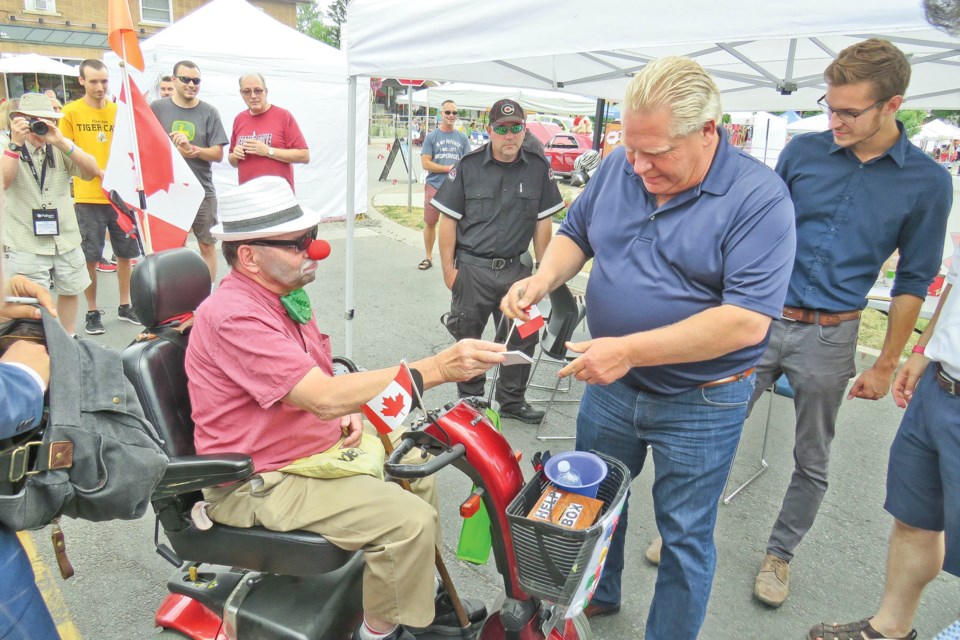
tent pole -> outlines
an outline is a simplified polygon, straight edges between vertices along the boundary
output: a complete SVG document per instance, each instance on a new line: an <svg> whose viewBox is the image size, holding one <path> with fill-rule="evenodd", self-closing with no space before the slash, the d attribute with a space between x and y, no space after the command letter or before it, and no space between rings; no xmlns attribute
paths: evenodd
<svg viewBox="0 0 960 640"><path fill-rule="evenodd" d="M354 306L354 247L356 168L356 116L357 76L350 76L348 83L347 100L348 104L346 176L347 191L346 196L346 233L345 272L346 276L345 289L345 355L348 359L353 357L353 320L355 311Z"/></svg>
<svg viewBox="0 0 960 640"><path fill-rule="evenodd" d="M408 214L412 212L412 195L413 173L413 148L412 150L413 141L412 137L413 133L413 94L412 87L407 86L408 102L408 127L407 146L409 158L408 177Z"/></svg>
<svg viewBox="0 0 960 640"><path fill-rule="evenodd" d="M601 150L601 142L603 134L604 116L606 101L602 98L597 98L597 106L595 114L593 142L593 149L597 151Z"/></svg>

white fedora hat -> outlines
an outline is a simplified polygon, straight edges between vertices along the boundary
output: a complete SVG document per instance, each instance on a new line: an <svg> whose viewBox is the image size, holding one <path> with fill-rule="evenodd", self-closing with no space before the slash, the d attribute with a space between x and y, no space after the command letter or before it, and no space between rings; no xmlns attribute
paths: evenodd
<svg viewBox="0 0 960 640"><path fill-rule="evenodd" d="M218 197L219 222L210 229L213 237L225 241L238 241L275 236L311 228L319 223L321 217L319 213L300 206L290 185L283 177L266 176L253 179Z"/></svg>

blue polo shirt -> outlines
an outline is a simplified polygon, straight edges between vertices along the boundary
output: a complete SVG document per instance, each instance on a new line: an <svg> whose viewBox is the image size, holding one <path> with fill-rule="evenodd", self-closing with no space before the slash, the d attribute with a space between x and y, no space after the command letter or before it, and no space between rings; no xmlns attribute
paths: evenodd
<svg viewBox="0 0 960 640"><path fill-rule="evenodd" d="M899 121L900 137L884 154L866 163L861 162L851 150L835 145L831 131L797 136L785 148L778 161L776 171L787 184L796 210L797 244L796 258L786 300L786 305L825 311L844 311L864 308L867 304L866 295L875 282L884 261L898 248L900 256L892 296L910 294L923 299L930 283L940 267L947 220L952 204L953 191L950 174L910 143Z"/></svg>
<svg viewBox="0 0 960 640"><path fill-rule="evenodd" d="M670 325L712 307L729 304L779 318L794 257L794 211L788 192L772 170L729 144L723 134L711 166L702 183L674 197L660 208L626 159L624 149L618 147L603 163L569 211L558 233L571 238L587 256L594 258L586 295L587 319L593 337L617 337ZM745 370L755 365L766 348L767 340L712 360L631 369L624 380L640 390L672 395Z"/></svg>

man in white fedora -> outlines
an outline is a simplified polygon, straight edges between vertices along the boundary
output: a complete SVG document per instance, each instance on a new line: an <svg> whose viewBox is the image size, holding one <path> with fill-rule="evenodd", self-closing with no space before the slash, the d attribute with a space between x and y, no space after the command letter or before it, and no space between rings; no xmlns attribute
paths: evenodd
<svg viewBox="0 0 960 640"><path fill-rule="evenodd" d="M211 296L198 308L186 358L197 453L244 452L253 458L256 475L244 483L206 491L211 519L232 526L260 526L279 531L303 529L318 533L340 548L365 550L366 567L363 580L364 621L354 636L362 640L411 639L409 627L458 633L456 618L435 582L433 568L437 529L434 483L421 481L417 496L403 491L399 486L364 473L334 478L303 475L304 461L328 449L366 446L359 408L379 394L397 375L398 367L333 376L330 340L316 327L303 286L315 280L321 252L310 250L316 237L319 214L300 207L287 180L272 176L253 179L219 198L220 223L211 228L231 269ZM477 340L463 340L438 354L410 364L422 374L425 388L478 376L502 360L503 345ZM481 621L486 614L482 604L465 603L472 621Z"/></svg>

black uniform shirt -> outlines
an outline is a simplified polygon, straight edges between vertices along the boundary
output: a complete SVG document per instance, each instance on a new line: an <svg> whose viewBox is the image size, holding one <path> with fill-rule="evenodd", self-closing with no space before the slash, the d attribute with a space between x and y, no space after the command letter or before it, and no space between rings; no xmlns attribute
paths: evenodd
<svg viewBox="0 0 960 640"><path fill-rule="evenodd" d="M514 258L528 250L538 221L548 217L563 208L564 202L557 186L550 178L550 167L544 157L521 148L517 160L507 165L494 160L489 143L464 156L455 168L451 170L431 202L444 214L458 221L457 249L484 258Z"/></svg>

